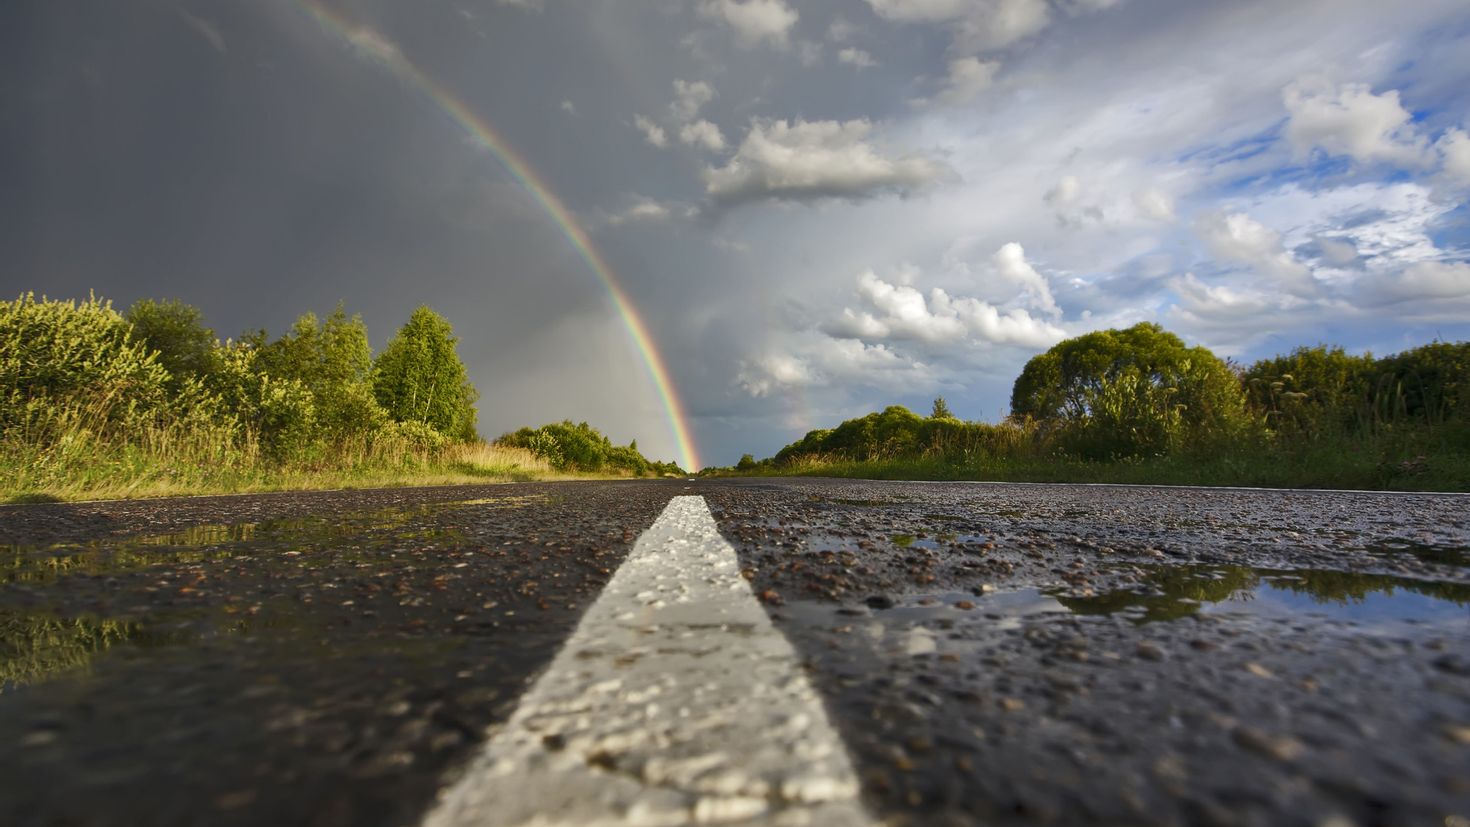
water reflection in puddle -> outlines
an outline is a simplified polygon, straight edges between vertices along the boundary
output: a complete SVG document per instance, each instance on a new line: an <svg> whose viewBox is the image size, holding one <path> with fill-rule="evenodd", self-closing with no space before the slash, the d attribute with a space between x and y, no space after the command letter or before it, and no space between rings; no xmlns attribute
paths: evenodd
<svg viewBox="0 0 1470 827"><path fill-rule="evenodd" d="M166 533L48 545L26 544L0 544L0 583L49 583L71 575L104 576L142 569L155 565L177 565L254 552L279 552L283 545L310 548L387 532L399 540L423 540L456 536L453 528L419 525L408 531L410 524L432 515L460 508L516 508L543 501L545 497L521 496L447 502L321 517L290 518L228 524L197 525Z"/></svg>
<svg viewBox="0 0 1470 827"><path fill-rule="evenodd" d="M197 564L248 557L270 563L269 571L312 567L318 564L311 552L331 549L322 562L383 562L384 553L408 543L420 547L452 540L461 535L453 523L438 524L425 518L462 508L517 508L545 498L507 497L437 503L323 517L276 519L249 523L199 525L168 533L49 545L0 544L0 587L15 587L18 606L0 602L0 693L85 667L97 655L123 644L132 647L191 645L207 639L284 629L284 637L294 637L306 611L294 604L277 604L277 611L256 616L258 605L198 601L183 606L173 598L210 584ZM84 586L113 583L112 578L157 572L173 579L141 588L161 598L150 606L134 606L126 612L105 611L82 615L34 598L78 577ZM280 614L280 605L288 605L294 613Z"/></svg>
<svg viewBox="0 0 1470 827"><path fill-rule="evenodd" d="M1289 618L1339 623L1356 632L1399 632L1409 628L1470 632L1470 585L1328 570L1275 570L1233 566L1199 566L1151 568L1139 586L1081 598L1059 589L1022 589L976 596L966 593L919 594L897 599L889 609L835 608L830 604L800 601L785 606L781 612L797 622L822 626L849 624L876 638L897 634L906 647L921 652L926 644L909 640L915 628L924 627L942 632L961 626L1001 630L1018 628L1026 618L1050 614L1067 615L1119 616L1137 624L1174 620L1199 614Z"/></svg>
<svg viewBox="0 0 1470 827"><path fill-rule="evenodd" d="M1234 566L1189 566L1151 568L1140 587L1084 597L1057 595L1058 602L1073 613L1093 615L1121 615L1137 623L1171 620L1195 614L1238 614L1275 617L1306 616L1341 621L1367 627L1407 623L1470 628L1470 585L1332 570L1276 570Z"/></svg>
<svg viewBox="0 0 1470 827"><path fill-rule="evenodd" d="M1378 556L1391 557L1402 555L1409 555L1428 563L1451 566L1470 566L1470 548L1439 545L1408 540L1390 540L1368 547L1367 551Z"/></svg>

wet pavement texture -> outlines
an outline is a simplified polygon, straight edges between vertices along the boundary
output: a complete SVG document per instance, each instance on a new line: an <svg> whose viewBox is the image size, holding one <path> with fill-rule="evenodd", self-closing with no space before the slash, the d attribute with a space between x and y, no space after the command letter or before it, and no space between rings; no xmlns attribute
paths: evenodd
<svg viewBox="0 0 1470 827"><path fill-rule="evenodd" d="M449 771L468 758L490 725L507 717L530 680L545 666L641 533L679 489L665 483L569 483L247 496L0 509L0 785L0 825L314 824L327 825L416 824Z"/></svg>
<svg viewBox="0 0 1470 827"><path fill-rule="evenodd" d="M1470 497L1207 489L810 481L748 482L703 491L777 625L795 644L856 760L867 803L890 824L1431 825L1470 823Z"/></svg>
<svg viewBox="0 0 1470 827"><path fill-rule="evenodd" d="M802 480L675 480L332 492L0 508L0 825L234 824L412 825L540 674L641 533L676 494L703 494L766 610L796 648L854 759L868 807L889 824L1470 825L1470 496Z"/></svg>

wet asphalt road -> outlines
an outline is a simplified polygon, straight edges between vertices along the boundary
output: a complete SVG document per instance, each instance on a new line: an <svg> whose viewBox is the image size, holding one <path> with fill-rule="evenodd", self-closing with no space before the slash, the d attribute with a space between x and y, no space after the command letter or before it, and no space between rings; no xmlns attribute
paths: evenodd
<svg viewBox="0 0 1470 827"><path fill-rule="evenodd" d="M1458 825L1470 820L1470 497L1098 487L742 480L540 484L0 508L0 824L416 824L438 790L547 664L633 543L675 494L703 494L771 617L796 647L854 758L868 807L890 824L1109 824Z"/></svg>

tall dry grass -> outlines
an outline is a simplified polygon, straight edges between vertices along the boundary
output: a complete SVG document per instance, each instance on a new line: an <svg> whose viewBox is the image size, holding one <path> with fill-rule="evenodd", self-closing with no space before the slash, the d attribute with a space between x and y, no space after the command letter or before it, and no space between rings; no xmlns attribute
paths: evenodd
<svg viewBox="0 0 1470 827"><path fill-rule="evenodd" d="M0 439L0 501L12 502L120 498L255 491L519 481L560 477L547 462L526 450L480 443L441 443L423 440L420 434L389 429L371 435L320 445L287 460L268 459L255 435L237 425L222 424L208 417L144 416L120 426L114 409L119 400L109 397L38 404Z"/></svg>

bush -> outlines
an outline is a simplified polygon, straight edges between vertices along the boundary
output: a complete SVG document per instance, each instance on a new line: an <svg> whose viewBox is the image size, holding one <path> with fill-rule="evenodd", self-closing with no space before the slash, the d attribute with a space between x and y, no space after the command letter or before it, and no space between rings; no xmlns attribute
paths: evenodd
<svg viewBox="0 0 1470 827"><path fill-rule="evenodd" d="M132 328L132 337L144 344L171 376L170 388L177 391L185 380L192 378L206 380L217 368L216 360L218 344L214 332L205 326L199 309L176 300L160 301L146 299L133 303L125 317Z"/></svg>
<svg viewBox="0 0 1470 827"><path fill-rule="evenodd" d="M249 344L230 344L220 348L216 356L216 370L211 384L219 396L225 409L233 412L248 436L258 441L261 449L270 460L283 461L303 454L317 438L317 422L314 395L300 380L276 378L267 373L261 363L259 349Z"/></svg>
<svg viewBox="0 0 1470 827"><path fill-rule="evenodd" d="M585 423L562 422L548 424L534 429L527 427L500 437L495 444L499 446L527 449L557 470L590 472L615 471L637 475L656 474L682 474L683 470L673 463L659 463L650 461L637 450L636 441L628 446L616 446L601 432Z"/></svg>
<svg viewBox="0 0 1470 827"><path fill-rule="evenodd" d="M1246 430L1250 423L1238 378L1226 363L1203 347L1187 347L1178 337L1153 324L1141 323L1125 330L1103 330L1064 341L1028 361L1012 390L1012 417L1031 420L1061 433L1066 448L1090 459L1162 454L1185 445L1203 447L1229 440Z"/></svg>
<svg viewBox="0 0 1470 827"><path fill-rule="evenodd" d="M143 343L132 338L129 323L106 302L92 297L83 302L37 300L30 293L0 305L0 431L24 424L33 425L41 412L81 406L90 412L89 419L103 427L125 426L168 409L170 375Z"/></svg>

